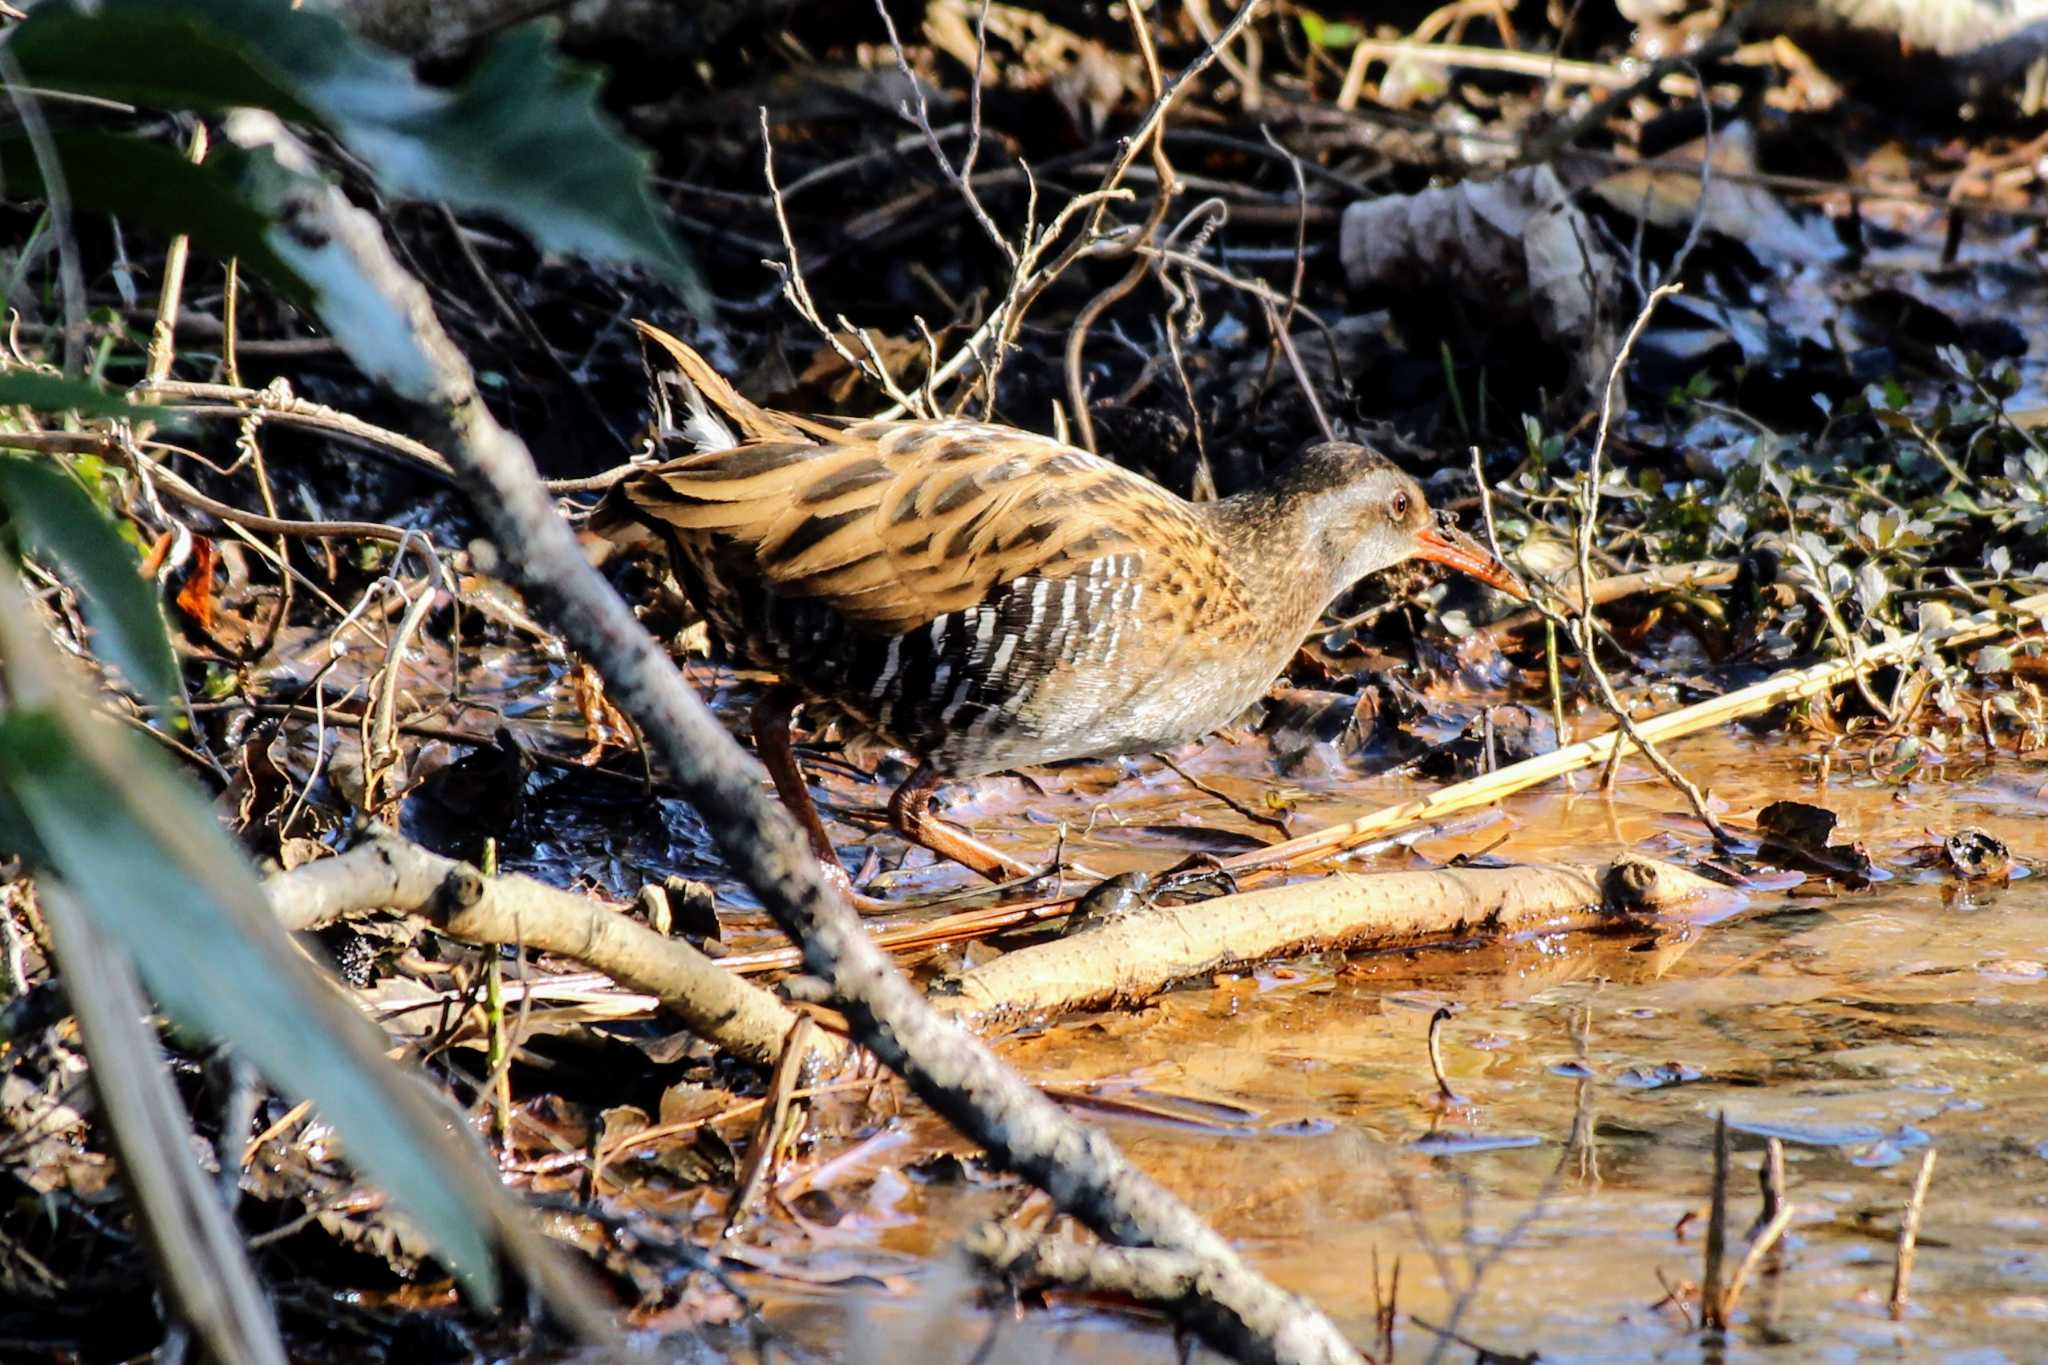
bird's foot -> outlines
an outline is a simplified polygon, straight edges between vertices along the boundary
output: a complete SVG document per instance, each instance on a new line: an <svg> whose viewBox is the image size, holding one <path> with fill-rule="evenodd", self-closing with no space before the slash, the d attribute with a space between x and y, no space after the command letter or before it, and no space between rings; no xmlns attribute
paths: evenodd
<svg viewBox="0 0 2048 1365"><path fill-rule="evenodd" d="M1215 855L1197 851L1174 866L1157 875L1148 891L1153 899L1166 894L1187 894L1199 887L1207 886L1215 888L1214 894L1236 894L1239 889L1235 877Z"/></svg>
<svg viewBox="0 0 2048 1365"><path fill-rule="evenodd" d="M903 906L886 898L874 897L855 888L853 878L837 860L821 859L817 860L821 879L843 897L858 914L873 915L902 910Z"/></svg>

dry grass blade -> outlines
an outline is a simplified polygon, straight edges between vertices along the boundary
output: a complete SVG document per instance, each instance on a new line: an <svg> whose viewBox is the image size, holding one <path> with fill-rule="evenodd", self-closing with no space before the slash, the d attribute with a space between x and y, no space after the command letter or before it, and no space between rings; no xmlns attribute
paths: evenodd
<svg viewBox="0 0 2048 1365"><path fill-rule="evenodd" d="M1746 688L1638 723L1637 730L1652 743L1695 734L1785 703L1816 698L1875 669L1902 663L1929 649L1960 646L1997 637L2014 630L2014 620L2048 623L2048 592L2021 599L2000 610L1978 613L1950 625L1868 647L1845 659L1784 672ZM1228 870L1305 866L1396 830L1490 804L1564 774L1606 763L1628 739L1617 730L1445 787L1428 796L1386 807L1351 821L1224 860Z"/></svg>

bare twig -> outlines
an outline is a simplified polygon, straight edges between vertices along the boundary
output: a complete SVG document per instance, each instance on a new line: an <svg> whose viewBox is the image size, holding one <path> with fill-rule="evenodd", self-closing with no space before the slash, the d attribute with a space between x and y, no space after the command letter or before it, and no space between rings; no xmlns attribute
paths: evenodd
<svg viewBox="0 0 2048 1365"><path fill-rule="evenodd" d="M1759 1180L1762 1202L1756 1223L1748 1233L1753 1242L1777 1215L1785 1203L1785 1162L1783 1141L1775 1136L1767 1139L1765 1157L1759 1168Z"/></svg>
<svg viewBox="0 0 2048 1365"><path fill-rule="evenodd" d="M260 632L250 639L241 654L244 663L253 663L269 653L292 608L294 596L294 576L289 570L289 549L284 532L278 530L277 561L285 567L278 574L279 589L277 607ZM242 387L239 359L240 344L238 316L240 294L238 260L232 257L227 261L222 302L222 363L228 385ZM269 476L261 437L262 417L252 410L241 422L237 440L238 460L246 459L252 469L267 520L274 525L279 521L277 504Z"/></svg>
<svg viewBox="0 0 2048 1365"><path fill-rule="evenodd" d="M407 650L435 602L437 592L454 596L452 582L429 535L410 529L405 532L392 559L390 571L373 583L363 597L365 606L380 590L390 591L407 605L387 648L383 662L369 684L375 701L365 712L361 724L362 781L361 806L364 811L387 818L395 817L398 792L385 790L387 778L401 757L396 738L396 699ZM410 591L398 578L398 571L408 550L415 550L427 564L428 578Z"/></svg>
<svg viewBox="0 0 2048 1365"><path fill-rule="evenodd" d="M1713 1140L1713 1161L1709 1219L1704 1250L1704 1268L1700 1291L1702 1328L1709 1332L1724 1332L1727 1326L1726 1312L1728 1301L1724 1288L1729 1176L1729 1151L1725 1112L1717 1112Z"/></svg>
<svg viewBox="0 0 2048 1365"><path fill-rule="evenodd" d="M1722 1298L1719 1320L1724 1325L1732 1318L1748 1280L1772 1249L1779 1243L1795 1216L1795 1206L1788 1202L1783 1202L1757 1232L1729 1280Z"/></svg>
<svg viewBox="0 0 2048 1365"><path fill-rule="evenodd" d="M1686 591L1729 584L1736 579L1740 566L1729 561L1701 561L1687 564L1663 565L1633 573L1605 575L1590 584L1590 601L1597 607L1641 595ZM1484 627L1485 633L1500 641L1542 624L1555 624L1555 618L1547 618L1539 608L1527 608ZM1588 599L1587 584L1574 584L1566 600L1567 605L1582 611ZM1482 500L1487 518L1493 516L1490 497Z"/></svg>
<svg viewBox="0 0 2048 1365"><path fill-rule="evenodd" d="M253 407L272 420L324 430L380 453L395 454L446 479L453 473L444 457L424 444L331 407L301 399L279 389L252 390L244 387L165 380L136 386L135 397L157 401L166 400L182 416L245 419Z"/></svg>
<svg viewBox="0 0 2048 1365"><path fill-rule="evenodd" d="M777 1156L793 1114L793 1094L806 1083L817 1027L807 1015L797 1014L786 1037L770 1081L768 1099L741 1177L728 1205L720 1238L730 1237L737 1230L771 1178Z"/></svg>
<svg viewBox="0 0 2048 1365"><path fill-rule="evenodd" d="M919 398L904 392L880 359L866 333L840 318L841 325L861 338L871 358L858 357L823 320L808 289L780 189L775 179L773 146L767 107L759 108L764 175L787 260L763 262L779 275L786 300L826 343L855 373L861 374L882 389L904 411L922 413Z"/></svg>
<svg viewBox="0 0 2048 1365"><path fill-rule="evenodd" d="M408 532L388 523L348 521L318 521L287 519L249 512L218 501L199 491L173 471L157 464L152 472L161 491L173 499L204 512L218 520L284 538L330 538L369 539L396 544L403 541Z"/></svg>
<svg viewBox="0 0 2048 1365"><path fill-rule="evenodd" d="M1696 49L1683 54L1654 61L1642 75L1627 83L1608 86L1608 93L1579 115L1558 124L1528 142L1521 155L1525 162L1545 161L1571 148L1571 144L1592 129L1598 127L1640 95L1661 85L1667 77L1683 69L1691 69L1697 81L1699 67L1719 61L1736 50L1736 42L1732 36L1717 34ZM1705 98L1704 82L1700 91Z"/></svg>
<svg viewBox="0 0 2048 1365"><path fill-rule="evenodd" d="M1700 732L1777 705L1822 695L1870 670L1911 660L1934 647L1954 647L2008 634L2016 622L2026 627L2048 621L2048 592L2012 602L2004 610L1982 612L1952 624L1863 649L1843 660L1782 672L1757 684L1639 723L1638 731L1651 740L1661 741ZM1236 871L1270 867L1293 868L1324 859L1386 833L1493 802L1556 777L1606 761L1627 736L1618 729L1442 789L1430 795L1377 810L1347 822L1223 860L1226 869Z"/></svg>
<svg viewBox="0 0 2048 1365"><path fill-rule="evenodd" d="M1930 1146L1924 1154L1916 1175L1910 1197L1903 1213L1898 1239L1893 1280L1889 1302L1890 1315L1894 1320L1903 1319L1907 1306L1910 1283L1926 1196L1936 1160L1936 1149Z"/></svg>
<svg viewBox="0 0 2048 1365"><path fill-rule="evenodd" d="M1139 154L1148 148L1176 100L1253 18L1261 0L1247 0L1218 34L1173 80L1164 85L1135 130L1128 136L1095 190L1070 202L1029 250L1021 255L1009 294L989 318L989 352L983 379L986 402L992 411L995 398L995 376L1028 311L1049 286L1085 255L1100 250L1104 244L1103 219L1109 202L1118 197L1123 180ZM1036 261L1064 232L1080 199L1087 199L1084 227L1047 267L1036 269ZM1132 16L1134 30L1145 22L1134 5ZM1149 46L1149 29L1141 41Z"/></svg>
<svg viewBox="0 0 2048 1365"><path fill-rule="evenodd" d="M1719 845L1732 843L1700 789L1681 773L1646 734L1621 699L1596 655L1601 632L1589 592L1581 587L1582 607L1568 616L1532 597L1533 608L1577 642L1586 672L1592 678L1605 708L1612 714L1623 735L1686 800ZM1593 584L1593 540L1598 520L1602 463L1614 410L1619 380L1632 350L1658 304L1667 295L1680 291L1681 285L1673 281L1653 289L1614 357L1604 390L1595 442L1588 458L1584 494L1578 513L1575 541L1580 585ZM1474 448L1475 473L1489 536L1497 536L1490 505L1490 494ZM1618 744L1607 758L1617 764L1621 751ZM1497 557L1501 552L1496 538L1491 547Z"/></svg>
<svg viewBox="0 0 2048 1365"><path fill-rule="evenodd" d="M1561 58L1552 55L1448 44L1369 40L1356 44L1353 57L1390 63L1406 60L1531 77L1616 90L1634 84L1634 77L1618 68L1602 64Z"/></svg>
<svg viewBox="0 0 2048 1365"><path fill-rule="evenodd" d="M610 906L516 875L485 877L472 866L443 857L381 831L347 853L274 875L264 885L272 909L287 928L304 931L379 909L423 915L448 936L474 944L515 945L575 958L627 987L655 996L693 1031L753 1065L772 1065L798 1016L770 992L731 973L682 940L662 936ZM835 1065L846 1049L829 1035L819 1034L811 1046Z"/></svg>
<svg viewBox="0 0 2048 1365"><path fill-rule="evenodd" d="M1294 252L1294 267L1284 310L1277 311L1271 302L1262 300L1269 326L1277 347L1285 356L1325 440L1335 440L1335 433L1292 340L1291 331L1305 280L1309 202L1303 161L1279 141L1269 126L1261 125L1261 132L1267 144L1284 159L1294 177L1299 211L1297 216ZM1269 351L1266 373L1259 386L1262 393L1271 372L1272 355ZM1333 374L1342 375L1333 346L1331 357Z"/></svg>
<svg viewBox="0 0 2048 1365"><path fill-rule="evenodd" d="M175 353L175 338L190 244L189 234L180 233L173 237L166 250L157 312L146 349L145 381L154 382L167 378ZM202 162L208 149L208 139L204 122L195 122L187 147L187 158L195 164Z"/></svg>
<svg viewBox="0 0 2048 1365"><path fill-rule="evenodd" d="M1455 1102L1458 1098L1448 1082L1443 1065L1441 1049L1441 1028L1453 1015L1449 1007L1439 1007L1432 1015L1429 1022L1427 1040L1427 1053L1430 1066L1441 1098L1448 1102Z"/></svg>
<svg viewBox="0 0 2048 1365"><path fill-rule="evenodd" d="M1026 246L1006 297L947 361L928 377L926 384L930 389L949 382L972 364L980 369L989 412L993 410L993 396L1006 352L997 339L1005 333L1007 316L1016 309L1024 284L1036 276L1037 264L1047 250L1060 239L1073 219L1104 201L1131 199L1130 191L1119 188L1106 191L1092 191L1069 200L1049 226L1035 233L1027 213ZM901 402L876 414L878 420L893 420L912 410L910 403Z"/></svg>
<svg viewBox="0 0 2048 1365"><path fill-rule="evenodd" d="M1077 313L1068 331L1065 360L1070 412L1079 444L1092 453L1099 453L1086 388L1082 357L1089 330L1100 315L1132 291L1153 266L1140 258ZM1129 254L1139 242L1150 243L1156 236L1180 188L1162 139L1154 135L1149 142L1158 188L1145 222L1136 232L1103 241L1101 254ZM1128 19L1153 91L1154 108L1162 108L1166 90L1151 33L1151 19L1143 5L1128 5ZM1166 331L1185 393L1187 383L1171 318ZM1201 415L1189 393L1191 421L1199 442ZM1091 217L1091 232L1102 217L1099 211ZM1114 178L1121 179L1123 171L1113 169Z"/></svg>
<svg viewBox="0 0 2048 1365"><path fill-rule="evenodd" d="M969 144L960 168L954 168L929 120L929 110L922 83L916 77L885 0L876 0L875 7L883 22L901 74L910 87L915 103L899 102L899 113L919 129L934 161L958 193L976 222L1014 270L1018 263L1018 253L991 218L972 185L971 178L981 139L981 87L985 58L989 0L982 0L976 30L977 51L972 86Z"/></svg>
<svg viewBox="0 0 2048 1365"><path fill-rule="evenodd" d="M1286 818L1251 806L1189 772L1169 755L1162 752L1156 756L1162 764L1178 775L1194 789L1224 805L1245 819L1274 829L1284 836L1288 831Z"/></svg>

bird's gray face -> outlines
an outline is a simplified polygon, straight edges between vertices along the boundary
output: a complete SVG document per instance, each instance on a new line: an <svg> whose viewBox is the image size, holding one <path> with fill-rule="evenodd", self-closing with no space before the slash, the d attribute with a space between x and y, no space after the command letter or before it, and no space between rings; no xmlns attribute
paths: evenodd
<svg viewBox="0 0 2048 1365"><path fill-rule="evenodd" d="M1336 558L1348 583L1417 557L1441 563L1518 597L1526 594L1517 580L1488 550L1431 508L1417 481L1390 465L1382 464L1351 483L1325 512L1325 535L1345 542Z"/></svg>

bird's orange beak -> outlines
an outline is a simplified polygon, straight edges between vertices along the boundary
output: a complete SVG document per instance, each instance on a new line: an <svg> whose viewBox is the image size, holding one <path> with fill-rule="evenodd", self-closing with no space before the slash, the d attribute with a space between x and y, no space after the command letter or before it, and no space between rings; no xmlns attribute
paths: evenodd
<svg viewBox="0 0 2048 1365"><path fill-rule="evenodd" d="M1444 564L1522 600L1528 600L1531 595L1510 570L1468 534L1449 525L1440 523L1423 529L1417 536L1416 557Z"/></svg>

